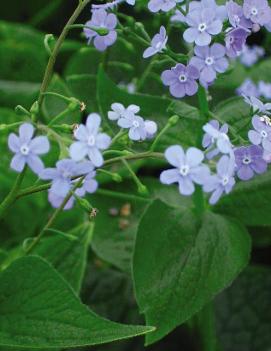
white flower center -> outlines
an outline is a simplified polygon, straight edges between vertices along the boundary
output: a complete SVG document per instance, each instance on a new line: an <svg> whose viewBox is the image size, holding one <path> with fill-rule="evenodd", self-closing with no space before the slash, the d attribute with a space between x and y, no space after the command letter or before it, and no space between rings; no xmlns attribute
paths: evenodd
<svg viewBox="0 0 271 351"><path fill-rule="evenodd" d="M139 126L139 122L135 120L134 122L133 120L133 126L136 128L140 127Z"/></svg>
<svg viewBox="0 0 271 351"><path fill-rule="evenodd" d="M27 155L28 155L30 150L28 146L29 145L23 144L20 148L20 150L21 154L26 156Z"/></svg>
<svg viewBox="0 0 271 351"><path fill-rule="evenodd" d="M89 145L87 146L94 146L95 144L95 139L94 135L90 135L88 138L87 144Z"/></svg>
<svg viewBox="0 0 271 351"><path fill-rule="evenodd" d="M222 179L222 185L225 186L229 183L229 177L228 176L224 176Z"/></svg>
<svg viewBox="0 0 271 351"><path fill-rule="evenodd" d="M235 23L238 24L240 23L240 17L238 15L234 15L233 18Z"/></svg>
<svg viewBox="0 0 271 351"><path fill-rule="evenodd" d="M181 166L179 171L182 176L187 176L190 170L190 167L187 165L183 165Z"/></svg>
<svg viewBox="0 0 271 351"><path fill-rule="evenodd" d="M260 134L261 134L262 138L267 138L268 135L266 131L264 130L262 130Z"/></svg>
<svg viewBox="0 0 271 351"><path fill-rule="evenodd" d="M201 23L198 25L198 29L200 32L204 32L207 28L207 27L206 23Z"/></svg>
<svg viewBox="0 0 271 351"><path fill-rule="evenodd" d="M220 138L225 139L223 140L229 141L229 138L227 134L225 133L221 133L220 136Z"/></svg>
<svg viewBox="0 0 271 351"><path fill-rule="evenodd" d="M248 155L247 155L243 158L242 163L246 165L247 165L251 163L252 161L250 156Z"/></svg>
<svg viewBox="0 0 271 351"><path fill-rule="evenodd" d="M158 42L155 46L155 49L159 50L161 48L162 44L162 42Z"/></svg>
<svg viewBox="0 0 271 351"><path fill-rule="evenodd" d="M213 57L209 56L211 57L207 57L205 60L206 65L211 65L215 62L214 61Z"/></svg>
<svg viewBox="0 0 271 351"><path fill-rule="evenodd" d="M257 8L253 7L251 9L251 15L252 15L256 16L258 13L258 12Z"/></svg>
<svg viewBox="0 0 271 351"><path fill-rule="evenodd" d="M187 78L185 74L181 74L179 77L179 81L182 83L186 82L187 80Z"/></svg>

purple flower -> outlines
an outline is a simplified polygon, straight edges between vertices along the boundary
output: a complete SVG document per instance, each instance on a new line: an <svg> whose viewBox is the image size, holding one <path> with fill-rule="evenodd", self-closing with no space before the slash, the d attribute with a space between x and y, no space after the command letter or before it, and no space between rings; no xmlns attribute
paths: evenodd
<svg viewBox="0 0 271 351"><path fill-rule="evenodd" d="M265 52L263 48L260 47L255 45L251 47L244 45L243 51L242 52L240 56L240 62L246 66L249 67L253 65L257 62L259 58L263 56Z"/></svg>
<svg viewBox="0 0 271 351"><path fill-rule="evenodd" d="M169 70L165 70L162 74L161 78L165 86L169 86L170 94L177 98L181 98L186 95L191 96L196 93L198 89L198 85L196 81L199 78L200 74L198 69L192 65L189 64L187 67L182 64L178 64Z"/></svg>
<svg viewBox="0 0 271 351"><path fill-rule="evenodd" d="M252 119L252 124L254 128L254 130L250 130L248 133L249 140L250 140L252 144L257 145L262 145L262 146L266 151L271 152L271 127L258 116L254 116Z"/></svg>
<svg viewBox="0 0 271 351"><path fill-rule="evenodd" d="M145 50L143 54L143 58L147 58L156 54L157 53L161 52L166 46L166 45L168 38L166 34L166 30L164 26L161 26L160 28L160 32L154 36L151 42L151 46Z"/></svg>
<svg viewBox="0 0 271 351"><path fill-rule="evenodd" d="M130 139L134 141L136 141L145 140L147 136L144 120L142 117L132 114L130 114L125 117L121 117L118 121L118 125L122 128L126 129L130 129L128 134Z"/></svg>
<svg viewBox="0 0 271 351"><path fill-rule="evenodd" d="M33 137L35 128L29 123L25 123L20 126L19 131L19 136L13 133L10 134L8 138L8 145L10 150L15 154L12 159L10 164L11 168L20 173L24 168L27 164L34 173L38 174L44 169L44 165L39 156L48 152L50 148L49 142L47 137L43 136Z"/></svg>
<svg viewBox="0 0 271 351"><path fill-rule="evenodd" d="M238 95L255 96L259 96L259 92L257 87L253 82L251 79L246 79L236 91Z"/></svg>
<svg viewBox="0 0 271 351"><path fill-rule="evenodd" d="M267 83L263 81L259 81L258 85L259 93L262 96L266 99L271 99L271 83ZM247 95L249 94L244 94Z"/></svg>
<svg viewBox="0 0 271 351"><path fill-rule="evenodd" d="M103 158L102 154L99 150L104 150L108 148L111 142L111 138L107 134L103 133L99 133L99 129L101 121L101 118L97 113L93 113L88 116L86 123L86 126L81 124L77 130L75 131L74 136L78 141L74 142L70 147L70 155L73 160L78 161L84 159L87 155L94 165L94 166L98 167L102 166L103 162Z"/></svg>
<svg viewBox="0 0 271 351"><path fill-rule="evenodd" d="M215 13L212 8L202 8L190 11L186 17L186 22L191 28L186 29L183 35L185 41L189 43L195 42L196 45L201 46L209 45L211 41L211 36L219 34L222 30L222 21L216 18Z"/></svg>
<svg viewBox="0 0 271 351"><path fill-rule="evenodd" d="M194 192L195 188L194 183L202 185L210 173L208 166L202 164L203 158L204 160L204 155L202 151L198 149L193 147L189 148L185 153L182 147L178 145L174 145L166 149L165 153L165 157L170 164L175 167L175 168L164 171L161 173L160 178L161 183L168 185L174 183L179 183L179 192L183 195L189 196Z"/></svg>
<svg viewBox="0 0 271 351"><path fill-rule="evenodd" d="M235 184L234 173L235 163L234 159L228 156L224 155L218 162L216 167L217 169L217 174L211 176L204 182L203 187L204 192L213 192L208 202L213 205L218 201L224 192L227 194L230 192Z"/></svg>
<svg viewBox="0 0 271 351"><path fill-rule="evenodd" d="M218 139L213 137L212 135L214 135L214 131L212 129L210 134L206 132L203 137L202 144L202 146L209 152L206 154L206 158L210 160L211 159L218 155L221 151L220 150L216 145ZM229 139L225 136L228 132L228 124L223 124L220 128L219 122L216 120L212 120L208 123L219 133L221 140L222 138L222 146L224 145L223 142L224 138L226 140ZM219 141L220 148L221 147L220 142ZM225 149L228 150L228 149L229 148Z"/></svg>
<svg viewBox="0 0 271 351"><path fill-rule="evenodd" d="M64 159L57 162L55 168L47 168L43 170L40 174L40 178L44 180L52 180L52 184L50 190L50 192L54 194L59 197L65 198L65 197L72 188L73 181L72 177L76 177L93 172L94 168L93 164L89 161L85 161L80 163L77 163L71 159Z"/></svg>
<svg viewBox="0 0 271 351"><path fill-rule="evenodd" d="M263 157L263 151L262 147L255 145L251 145L247 147L243 146L238 148L234 150L235 160L237 168L237 176L242 180L249 180L254 176L254 172L258 174L264 173L267 169L267 164Z"/></svg>
<svg viewBox="0 0 271 351"><path fill-rule="evenodd" d="M93 178L96 176L96 172L93 170L91 171L90 171L84 179L83 182L82 187L78 188L75 192L77 196L84 197L86 193L92 194L92 193L96 192L96 191L98 187L98 182Z"/></svg>
<svg viewBox="0 0 271 351"><path fill-rule="evenodd" d="M115 121L123 117L125 118L126 116L133 115L139 112L140 110L139 106L135 105L130 105L126 108L120 103L113 103L111 106L112 109L113 110L108 112L108 118L111 120Z"/></svg>
<svg viewBox="0 0 271 351"><path fill-rule="evenodd" d="M174 8L176 5L177 0L150 0L148 4L148 7L150 11L155 13L159 11L167 12Z"/></svg>
<svg viewBox="0 0 271 351"><path fill-rule="evenodd" d="M215 15L215 17L219 19L223 22L227 17L226 5L217 5L215 0L202 0L200 1L193 1L189 2L189 12L196 10L202 11L203 10L207 8L212 10L212 11ZM186 22L186 20L185 20L181 22ZM185 5L183 9L185 10Z"/></svg>
<svg viewBox="0 0 271 351"><path fill-rule="evenodd" d="M117 32L114 30L117 24L117 19L116 15L112 13L108 14L104 9L94 10L93 12L91 20L86 23L86 26L95 28L100 29L104 29L108 31L108 33L104 35L100 35L95 31L89 28L84 28L84 32L89 44L94 38L94 45L98 51L105 51L107 47L113 45L117 38Z"/></svg>
<svg viewBox="0 0 271 351"><path fill-rule="evenodd" d="M154 137L157 132L158 127L156 123L155 122L150 120L146 120L144 123L147 136L146 134L146 138L148 139L152 139Z"/></svg>
<svg viewBox="0 0 271 351"><path fill-rule="evenodd" d="M226 5L227 11L230 24L235 28L239 27L250 28L252 27L252 22L244 17L243 8L232 0L231 0L226 3Z"/></svg>
<svg viewBox="0 0 271 351"><path fill-rule="evenodd" d="M245 17L250 20L255 24L264 25L271 21L271 10L268 4L267 0L244 0L243 8L244 14Z"/></svg>
<svg viewBox="0 0 271 351"><path fill-rule="evenodd" d="M213 120L203 126L203 129L206 133L203 138L203 146L205 147L209 147L215 145L219 152L226 154L231 154L232 152L232 146L229 139L228 135L226 134L228 131L228 126L229 125L225 124L219 129L219 124L217 121ZM208 156L209 159L217 155L218 153L216 149L214 149L212 153Z"/></svg>
<svg viewBox="0 0 271 351"><path fill-rule="evenodd" d="M260 100L258 99L254 96L247 96L243 95L244 99L244 101L252 107L254 112L259 112L267 114L271 114L270 109L271 111L271 103L267 103L265 104Z"/></svg>
<svg viewBox="0 0 271 351"><path fill-rule="evenodd" d="M190 64L196 67L200 70L200 80L205 82L210 83L214 81L216 77L216 72L221 73L225 72L228 67L228 60L224 57L226 51L224 46L216 43L211 46L195 46L194 51L196 55L190 60Z"/></svg>
<svg viewBox="0 0 271 351"><path fill-rule="evenodd" d="M242 28L237 28L233 29L227 33L225 38L226 50L228 56L232 58L237 56L240 55L241 51L242 51L246 41L247 37L248 36L250 32L246 29Z"/></svg>

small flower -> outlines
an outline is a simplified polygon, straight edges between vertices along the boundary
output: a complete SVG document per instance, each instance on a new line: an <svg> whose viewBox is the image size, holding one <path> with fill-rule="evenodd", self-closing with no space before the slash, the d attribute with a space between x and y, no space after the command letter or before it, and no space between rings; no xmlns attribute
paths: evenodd
<svg viewBox="0 0 271 351"><path fill-rule="evenodd" d="M202 10L208 8L212 10L212 11L215 15L215 17L219 19L223 22L227 17L227 13L226 6L224 5L217 5L216 1L214 0L202 0L200 1L191 1L189 4L189 12L197 9L200 10Z"/></svg>
<svg viewBox="0 0 271 351"><path fill-rule="evenodd" d="M259 94L265 98L266 99L271 99L271 83L267 83L263 81L259 81L258 86ZM247 95L246 93L245 95Z"/></svg>
<svg viewBox="0 0 271 351"><path fill-rule="evenodd" d="M249 180L254 176L254 172L258 174L264 173L267 169L267 164L263 157L263 149L259 146L255 145L251 145L247 147L242 146L234 150L235 159L237 168L237 176L242 180Z"/></svg>
<svg viewBox="0 0 271 351"><path fill-rule="evenodd" d="M211 159L218 155L221 151L216 145L216 142L218 142L218 138L214 138L213 136L215 132L211 129L211 134L207 133L207 132L204 134L202 142L202 146L209 151L206 155L206 158L210 160ZM225 139L227 139L228 128L228 124L223 124L220 128L219 122L216 120L212 120L208 123L220 134L216 134L222 139L222 146L224 146L223 141ZM220 148L221 147L220 142L219 141Z"/></svg>
<svg viewBox="0 0 271 351"><path fill-rule="evenodd" d="M150 0L148 4L148 7L150 11L155 13L159 11L167 12L174 8L176 5L177 0Z"/></svg>
<svg viewBox="0 0 271 351"><path fill-rule="evenodd" d="M145 140L147 136L147 132L145 126L144 120L142 117L132 114L131 114L124 117L123 117L118 120L118 124L121 128L128 129L129 129L129 133L128 134L130 139L134 141L136 141Z"/></svg>
<svg viewBox="0 0 271 351"><path fill-rule="evenodd" d="M147 139L152 139L155 135L157 132L158 127L156 123L154 121L146 120L144 123L145 126L146 136Z"/></svg>
<svg viewBox="0 0 271 351"><path fill-rule="evenodd" d="M211 41L212 35L218 35L222 30L222 21L216 18L215 13L212 8L204 8L202 9L198 9L190 11L186 17L186 22L190 28L186 29L183 35L185 41L189 43L194 43L199 46L204 46L209 45Z"/></svg>
<svg viewBox="0 0 271 351"><path fill-rule="evenodd" d="M259 95L258 87L255 85L251 79L246 79L236 91L238 95L240 95L253 96L258 97Z"/></svg>
<svg viewBox="0 0 271 351"><path fill-rule="evenodd" d="M198 85L196 81L199 78L200 74L198 69L192 65L189 64L187 67L182 64L178 64L169 70L163 71L161 78L165 86L169 86L170 94L177 98L181 98L186 95L191 96L196 93L198 89Z"/></svg>
<svg viewBox="0 0 271 351"><path fill-rule="evenodd" d="M75 192L77 196L84 197L86 193L92 194L93 193L98 189L98 182L93 178L96 176L96 172L93 170L89 172L88 172L87 176L84 178L83 182L82 187L78 188Z"/></svg>
<svg viewBox="0 0 271 351"><path fill-rule="evenodd" d="M113 110L108 112L108 117L109 119L114 121L119 119L122 117L126 118L125 117L131 114L135 114L139 112L140 110L139 106L135 105L130 105L126 108L120 103L113 103L111 106L112 109Z"/></svg>
<svg viewBox="0 0 271 351"><path fill-rule="evenodd" d="M117 33L114 29L116 28L117 23L117 19L116 15L112 13L108 14L104 9L97 9L99 10L94 10L92 16L91 20L86 23L86 27L93 27L99 29L103 29L107 31L107 34L103 35L100 35L95 31L89 28L84 28L84 32L89 44L94 38L94 45L98 51L105 51L107 47L113 45L117 38Z"/></svg>
<svg viewBox="0 0 271 351"><path fill-rule="evenodd" d="M269 114L271 114L270 109L271 111L271 103L267 103L265 104L260 100L258 99L254 96L247 96L243 95L244 99L244 101L248 104L253 108L253 112Z"/></svg>
<svg viewBox="0 0 271 351"><path fill-rule="evenodd" d="M165 153L165 157L170 164L175 167L175 168L164 171L161 173L160 178L161 183L168 185L174 183L179 183L179 192L183 195L189 196L194 192L195 188L194 183L202 185L209 176L209 170L208 166L202 164L203 158L204 160L204 155L202 151L198 149L193 147L189 148L185 153L182 147L177 145L168 147Z"/></svg>
<svg viewBox="0 0 271 351"><path fill-rule="evenodd" d="M232 58L235 57L239 56L242 51L246 41L247 37L250 33L250 31L246 29L239 27L229 31L226 35L225 39L226 49L227 55Z"/></svg>
<svg viewBox="0 0 271 351"><path fill-rule="evenodd" d="M55 168L47 168L43 170L40 174L40 178L44 180L51 180L52 184L48 195L53 194L55 195L54 199L59 198L64 199L71 189L74 182L72 178L87 174L93 172L94 168L93 164L89 161L85 161L81 163L77 163L71 159L64 159L57 162Z"/></svg>
<svg viewBox="0 0 271 351"><path fill-rule="evenodd" d="M221 73L225 72L228 67L228 60L224 57L226 52L225 48L223 45L215 43L211 46L195 46L194 51L196 55L190 60L190 64L196 67L200 70L200 80L205 82L210 83L214 81L216 77L216 72Z"/></svg>
<svg viewBox="0 0 271 351"><path fill-rule="evenodd" d="M49 189L48 195L48 199L53 208L59 208L62 204L65 199L65 197L62 197L57 195L51 191ZM63 209L66 210L68 210L72 208L74 204L74 200L75 200L74 196L71 196L67 203Z"/></svg>
<svg viewBox="0 0 271 351"><path fill-rule="evenodd" d="M217 175L212 175L204 182L203 186L203 190L208 193L213 192L208 202L213 205L219 200L223 193L228 194L232 189L235 184L234 173L235 163L234 158L230 157L226 155L223 155L218 162L216 167L217 171Z"/></svg>
<svg viewBox="0 0 271 351"><path fill-rule="evenodd" d="M238 4L231 0L226 3L227 12L230 24L235 28L240 27L247 28L251 28L252 26L252 22L244 17L243 9L242 6L238 5Z"/></svg>
<svg viewBox="0 0 271 351"><path fill-rule="evenodd" d="M166 46L166 45L168 38L166 34L166 30L164 26L161 26L160 28L160 32L154 36L151 42L151 46L145 50L143 54L143 58L147 58L156 54L157 53L161 52Z"/></svg>
<svg viewBox="0 0 271 351"><path fill-rule="evenodd" d="M254 130L250 130L248 133L249 140L250 140L252 144L257 145L262 145L262 146L266 151L271 152L271 127L268 125L263 121L261 119L259 116L254 116L252 119L252 124L254 128Z"/></svg>
<svg viewBox="0 0 271 351"><path fill-rule="evenodd" d="M103 158L102 154L99 150L104 150L108 148L111 142L111 138L107 134L103 133L99 133L99 129L101 121L101 117L96 113L92 113L87 117L86 125L80 124L79 128L75 131L74 136L78 141L74 142L70 147L70 155L73 160L78 161L84 159L87 155L89 158L96 167L102 166L103 162Z"/></svg>
<svg viewBox="0 0 271 351"><path fill-rule="evenodd" d="M243 8L244 14L244 16L248 19L250 19L253 23L261 25L264 25L271 21L271 10L266 0L244 0Z"/></svg>
<svg viewBox="0 0 271 351"><path fill-rule="evenodd" d="M9 134L8 143L9 149L15 154L12 159L10 164L11 168L20 173L24 168L27 164L34 173L38 174L44 169L44 165L39 156L48 152L50 148L49 142L47 137L43 136L33 137L35 128L29 123L25 123L20 126L19 131L19 136L13 133Z"/></svg>
<svg viewBox="0 0 271 351"><path fill-rule="evenodd" d="M224 154L231 154L232 152L232 146L229 139L228 135L226 134L228 131L228 126L229 125L225 124L219 130L219 123L218 123L213 120L203 126L203 130L207 133L204 135L203 142L205 147L207 147L205 145L212 145L216 144L216 146L219 151L220 152ZM215 157L211 154L209 157L210 159L210 156ZM217 154L217 151L215 151L215 155Z"/></svg>
<svg viewBox="0 0 271 351"><path fill-rule="evenodd" d="M243 51L242 52L240 56L240 62L246 66L249 67L253 65L257 62L259 58L263 56L265 52L263 48L260 47L255 45L251 47L244 45Z"/></svg>

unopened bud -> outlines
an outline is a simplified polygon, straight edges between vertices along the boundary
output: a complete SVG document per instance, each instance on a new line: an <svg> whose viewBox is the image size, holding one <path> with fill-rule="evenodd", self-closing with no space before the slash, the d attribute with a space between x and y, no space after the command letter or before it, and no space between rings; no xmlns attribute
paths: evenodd
<svg viewBox="0 0 271 351"><path fill-rule="evenodd" d="M23 106L19 105L18 104L15 108L15 112L19 115L25 115L30 116L30 112L26 110Z"/></svg>
<svg viewBox="0 0 271 351"><path fill-rule="evenodd" d="M138 193L142 195L148 195L149 193L149 192L146 186L142 184L138 186Z"/></svg>
<svg viewBox="0 0 271 351"><path fill-rule="evenodd" d="M116 182L120 183L122 181L122 177L117 173L113 173L112 175L112 179Z"/></svg>
<svg viewBox="0 0 271 351"><path fill-rule="evenodd" d="M178 115L173 115L175 116L171 116L168 121L168 123L172 126L173 126L177 124L180 118Z"/></svg>

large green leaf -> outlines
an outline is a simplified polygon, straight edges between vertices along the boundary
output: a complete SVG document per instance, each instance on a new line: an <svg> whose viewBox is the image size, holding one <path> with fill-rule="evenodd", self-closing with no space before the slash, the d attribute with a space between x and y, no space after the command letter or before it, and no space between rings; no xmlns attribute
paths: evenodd
<svg viewBox="0 0 271 351"><path fill-rule="evenodd" d="M270 211L271 193L271 171L268 171L262 175L258 175L250 181L242 181L237 184L232 193L222 198L215 207L215 210L221 213L237 217L239 219L245 224L249 226L264 226L271 225Z"/></svg>
<svg viewBox="0 0 271 351"><path fill-rule="evenodd" d="M245 228L235 220L208 212L204 214L200 221L190 209L182 210L172 208L157 199L145 213L139 227L136 240L133 264L133 270L136 294L137 299L141 312L145 314L146 320L157 327L157 331L147 337L147 344L153 343L164 336L177 326L183 323L197 312L219 292L229 285L246 265L249 259L250 247L250 238Z"/></svg>
<svg viewBox="0 0 271 351"><path fill-rule="evenodd" d="M93 230L93 223L86 223L70 231L67 235L58 231L52 232L52 236L48 236L51 233L47 233L47 238L41 241L33 253L43 257L55 267L69 283L77 293L79 293L86 266L87 258L87 254Z"/></svg>
<svg viewBox="0 0 271 351"><path fill-rule="evenodd" d="M153 330L151 327L122 325L102 318L96 315L80 302L70 287L54 268L41 258L33 256L29 256L16 261L0 275L0 346L19 348L37 348L41 349L52 348L64 348L100 344L144 334Z"/></svg>
<svg viewBox="0 0 271 351"><path fill-rule="evenodd" d="M226 290L216 299L216 322L218 335L223 351L267 351L271 349L270 331L271 329L271 271L269 267L253 266L245 270L238 278L231 287Z"/></svg>

